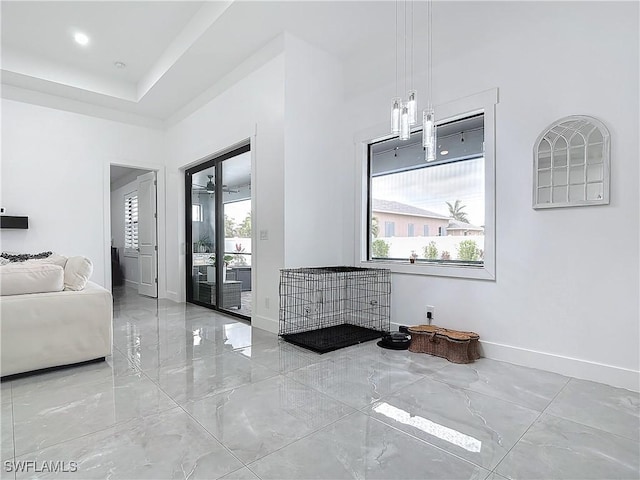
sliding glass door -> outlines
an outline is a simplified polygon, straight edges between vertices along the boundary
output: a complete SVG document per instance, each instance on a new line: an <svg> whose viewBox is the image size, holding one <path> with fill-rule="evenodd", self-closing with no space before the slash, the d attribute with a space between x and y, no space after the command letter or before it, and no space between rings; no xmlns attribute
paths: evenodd
<svg viewBox="0 0 640 480"><path fill-rule="evenodd" d="M187 262L187 301L218 310L223 310L250 320L251 312L251 162L248 144L185 171Z"/></svg>

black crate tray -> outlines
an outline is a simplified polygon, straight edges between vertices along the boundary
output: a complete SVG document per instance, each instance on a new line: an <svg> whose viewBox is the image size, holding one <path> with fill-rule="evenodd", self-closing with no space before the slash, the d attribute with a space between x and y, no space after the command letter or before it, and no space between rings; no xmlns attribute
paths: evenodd
<svg viewBox="0 0 640 480"><path fill-rule="evenodd" d="M342 324L334 326L293 334L280 335L284 340L295 345L311 350L318 353L325 353L346 347L381 338L383 332L378 331L350 324Z"/></svg>

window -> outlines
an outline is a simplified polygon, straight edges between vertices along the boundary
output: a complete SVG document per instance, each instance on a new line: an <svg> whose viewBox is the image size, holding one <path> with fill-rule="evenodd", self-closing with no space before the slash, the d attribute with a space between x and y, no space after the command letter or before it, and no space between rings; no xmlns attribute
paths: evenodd
<svg viewBox="0 0 640 480"><path fill-rule="evenodd" d="M125 222L124 226L125 238L124 244L125 250L125 255L130 256L137 256L138 242L138 202L137 191L125 195L124 204L124 208Z"/></svg>
<svg viewBox="0 0 640 480"><path fill-rule="evenodd" d="M495 106L497 102L497 88L447 104L441 105L436 109L438 150L435 161L426 162L421 142L421 130L414 131L406 142L387 135L387 125L372 128L360 134L362 187L357 198L361 198L362 223L358 225L358 247L362 266L371 266L371 261L391 269L392 272L483 279L495 279ZM407 238L387 238L387 229L372 237L372 217L391 216L423 217L423 236L416 236L407 229ZM371 249L374 239L377 244L385 242L384 256L375 256L382 249ZM417 260L413 265L408 260L413 250L419 255ZM384 136L375 137L375 132L382 132Z"/></svg>
<svg viewBox="0 0 640 480"><path fill-rule="evenodd" d="M371 144L369 149L370 193L372 200L372 214L378 214L378 209L387 214L421 216L442 223L438 228L440 238L428 243L414 235L414 223L408 223L407 237L414 237L413 241L389 242L389 258L400 260L408 259L414 250L419 256L418 260L433 262L462 262L475 265L483 263L484 237L480 235L463 243L447 238L447 224L452 221L461 226L470 224L477 227L485 224L484 165L484 115L478 114L438 125L437 132L438 151L435 161L427 163L424 158L421 131L414 132L409 140L402 142L395 138ZM385 236L390 237L388 229L385 229ZM369 259L376 259L374 251Z"/></svg>
<svg viewBox="0 0 640 480"><path fill-rule="evenodd" d="M202 205L200 204L194 204L196 203L192 204L192 221L195 222L202 222L203 220L203 216Z"/></svg>
<svg viewBox="0 0 640 480"><path fill-rule="evenodd" d="M395 223L393 222L385 221L385 237L393 237L395 234Z"/></svg>

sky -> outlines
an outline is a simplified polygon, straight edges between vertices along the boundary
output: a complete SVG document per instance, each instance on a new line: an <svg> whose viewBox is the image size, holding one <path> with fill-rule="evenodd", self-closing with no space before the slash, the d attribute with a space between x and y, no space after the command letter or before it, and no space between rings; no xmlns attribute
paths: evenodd
<svg viewBox="0 0 640 480"><path fill-rule="evenodd" d="M224 214L233 219L237 225L240 225L244 220L251 210L251 199L246 200L224 204Z"/></svg>
<svg viewBox="0 0 640 480"><path fill-rule="evenodd" d="M484 202L484 157L476 159L446 164L398 173L374 177L372 181L372 198L399 202L448 216L449 211L446 201L452 204L459 199L466 208L464 209L471 224L481 226L485 223Z"/></svg>

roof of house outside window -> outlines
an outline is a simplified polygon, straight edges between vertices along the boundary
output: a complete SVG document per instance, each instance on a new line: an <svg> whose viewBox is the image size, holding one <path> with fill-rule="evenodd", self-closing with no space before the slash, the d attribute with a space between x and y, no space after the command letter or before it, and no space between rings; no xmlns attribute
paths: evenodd
<svg viewBox="0 0 640 480"><path fill-rule="evenodd" d="M414 216L439 219L449 219L448 216L436 213L401 203L392 201L377 199L372 199L372 211L374 212L389 213Z"/></svg>
<svg viewBox="0 0 640 480"><path fill-rule="evenodd" d="M484 231L483 227L481 227L464 222L459 221L451 219L447 228L447 230L465 230L480 231Z"/></svg>

